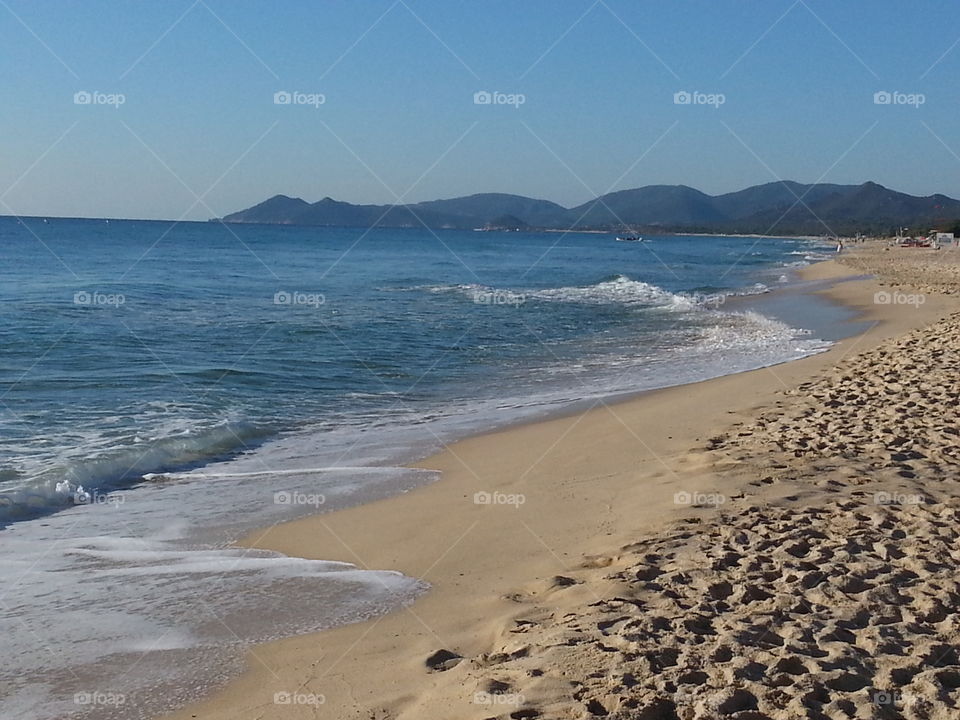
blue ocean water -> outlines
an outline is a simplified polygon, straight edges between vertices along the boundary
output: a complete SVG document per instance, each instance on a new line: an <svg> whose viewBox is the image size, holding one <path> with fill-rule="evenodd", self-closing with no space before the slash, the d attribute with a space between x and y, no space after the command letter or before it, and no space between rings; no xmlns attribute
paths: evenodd
<svg viewBox="0 0 960 720"><path fill-rule="evenodd" d="M412 578L268 554L238 555L228 544L246 529L407 489L432 478L396 467L454 437L588 400L773 364L822 350L829 344L737 301L789 284L789 270L825 250L815 241L801 239L665 236L628 244L603 234L373 230L125 221L0 218L0 571L17 580L8 588L0 616L15 662L10 672L0 671L0 695L24 717L82 716L90 710L44 679L68 670L74 678L107 677L134 652L152 673L150 684L127 673L113 684L138 700L136 712L181 703L183 673L209 667L212 654L228 675L242 644L369 616L412 600L424 587ZM211 573L220 586L237 584L217 612L244 618L245 634L214 632L190 612L191 600L210 596ZM251 622L259 594L248 592L252 573L274 597L294 597L308 587L315 603L285 612L286 624ZM117 578L137 577L134 589L118 588ZM135 716L129 706L111 708L116 717Z"/></svg>

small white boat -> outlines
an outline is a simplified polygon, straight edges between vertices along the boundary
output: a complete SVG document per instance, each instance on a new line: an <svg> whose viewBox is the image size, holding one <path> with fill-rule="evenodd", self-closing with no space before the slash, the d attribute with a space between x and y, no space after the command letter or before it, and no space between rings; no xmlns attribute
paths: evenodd
<svg viewBox="0 0 960 720"><path fill-rule="evenodd" d="M644 238L640 236L617 236L615 241L624 242L644 242Z"/></svg>

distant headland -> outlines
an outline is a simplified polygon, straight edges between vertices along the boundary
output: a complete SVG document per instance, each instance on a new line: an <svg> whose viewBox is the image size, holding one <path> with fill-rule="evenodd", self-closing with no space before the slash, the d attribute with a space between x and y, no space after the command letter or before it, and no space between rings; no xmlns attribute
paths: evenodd
<svg viewBox="0 0 960 720"><path fill-rule="evenodd" d="M686 185L654 185L609 193L570 209L550 201L502 193L488 193L402 205L357 205L326 198L313 203L279 194L261 203L218 219L225 223L246 223L352 227L425 227L431 229L542 230L621 230L627 228L648 232L756 233L771 234L889 233L904 225L921 233L929 229L955 229L960 223L960 201L941 194L919 197L897 192L871 181L859 185L805 184L782 180L712 197Z"/></svg>

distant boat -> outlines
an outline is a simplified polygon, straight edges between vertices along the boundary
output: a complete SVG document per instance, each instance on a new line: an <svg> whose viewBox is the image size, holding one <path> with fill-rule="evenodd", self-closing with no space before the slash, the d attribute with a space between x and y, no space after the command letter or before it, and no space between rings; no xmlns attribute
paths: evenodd
<svg viewBox="0 0 960 720"><path fill-rule="evenodd" d="M640 236L617 236L615 241L624 242L644 242L644 238Z"/></svg>

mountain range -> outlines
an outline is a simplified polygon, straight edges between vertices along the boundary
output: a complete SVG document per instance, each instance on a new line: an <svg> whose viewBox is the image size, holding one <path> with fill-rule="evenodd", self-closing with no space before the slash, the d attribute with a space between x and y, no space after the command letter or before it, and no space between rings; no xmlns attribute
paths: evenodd
<svg viewBox="0 0 960 720"><path fill-rule="evenodd" d="M508 194L488 193L402 205L357 205L326 198L313 203L279 194L250 208L223 217L221 222L354 227L427 227L433 229L572 229L697 232L816 234L888 233L903 225L920 232L960 220L960 201L941 194L919 197L897 192L870 181L860 185L810 184L780 181L713 196L684 185L654 185L609 193L576 207L566 208L554 202Z"/></svg>

